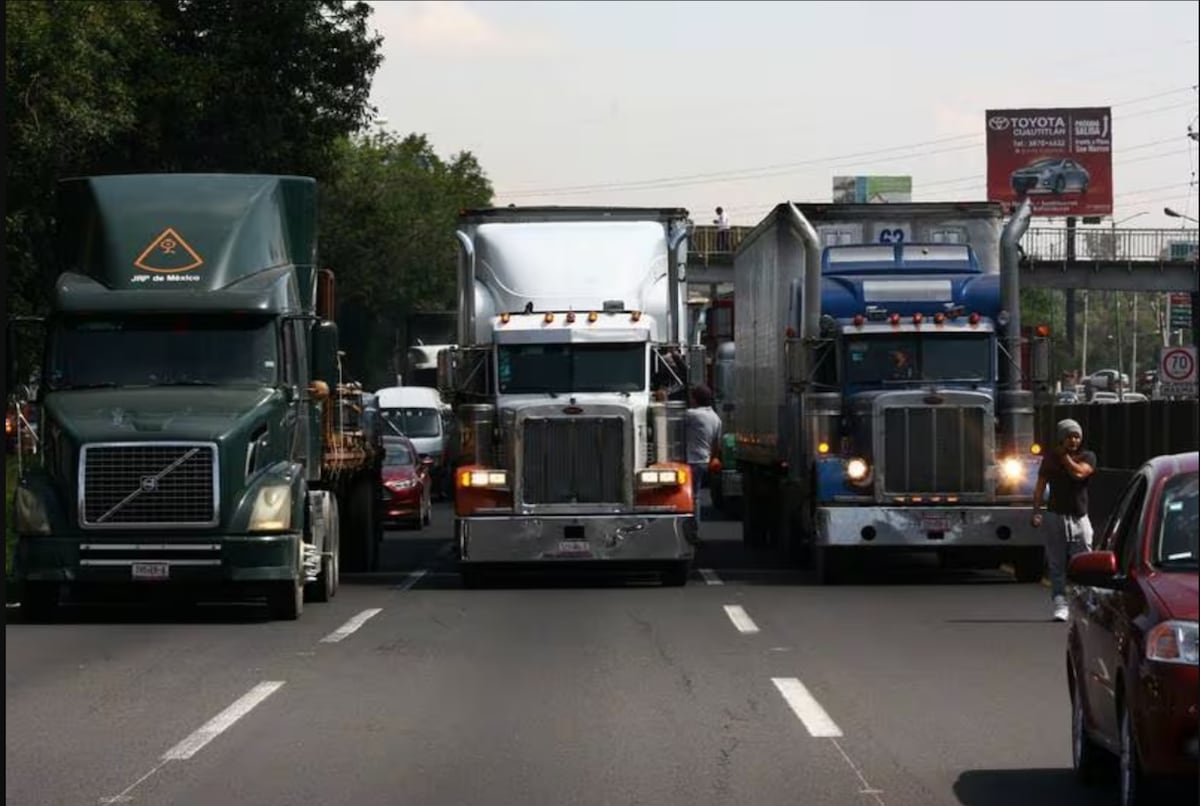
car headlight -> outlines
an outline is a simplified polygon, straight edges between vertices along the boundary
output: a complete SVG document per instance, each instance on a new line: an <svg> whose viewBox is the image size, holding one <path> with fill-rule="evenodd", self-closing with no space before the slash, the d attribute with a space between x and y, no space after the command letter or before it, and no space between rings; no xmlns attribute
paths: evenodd
<svg viewBox="0 0 1200 806"><path fill-rule="evenodd" d="M870 468L868 462L864 459L855 457L846 462L845 472L848 479L854 482L861 482L867 477Z"/></svg>
<svg viewBox="0 0 1200 806"><path fill-rule="evenodd" d="M49 534L51 530L44 501L29 488L19 486L15 491L13 506L14 530L19 534L27 535L32 534Z"/></svg>
<svg viewBox="0 0 1200 806"><path fill-rule="evenodd" d="M1146 639L1146 656L1148 660L1177 664L1196 665L1200 662L1200 651L1198 651L1198 636L1200 629L1198 622L1192 621L1171 620L1159 623L1150 630Z"/></svg>
<svg viewBox="0 0 1200 806"><path fill-rule="evenodd" d="M1017 459L1013 457L1009 457L1001 460L1000 465L1001 475L1006 482L1014 483L1019 481L1023 478L1025 470L1024 465Z"/></svg>
<svg viewBox="0 0 1200 806"><path fill-rule="evenodd" d="M290 484L276 484L265 486L259 490L251 514L248 527L249 531L282 531L290 528L292 512L292 493Z"/></svg>
<svg viewBox="0 0 1200 806"><path fill-rule="evenodd" d="M404 490L416 486L416 481L412 479L395 479L385 482L386 487L392 490Z"/></svg>

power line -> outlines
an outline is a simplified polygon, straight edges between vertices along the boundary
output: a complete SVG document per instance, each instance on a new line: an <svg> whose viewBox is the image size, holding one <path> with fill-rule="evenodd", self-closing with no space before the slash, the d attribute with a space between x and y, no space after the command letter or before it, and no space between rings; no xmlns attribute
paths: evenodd
<svg viewBox="0 0 1200 806"><path fill-rule="evenodd" d="M517 189L497 196L513 198L552 194L569 195L606 190L668 189L728 178L766 178L797 168L889 153L966 140L978 141L983 135L979 132L830 157L813 158L799 161L747 168L687 174L650 179L584 184L537 189ZM1198 89L1196 84L1129 99L1112 104L1109 108L1118 108ZM1140 111L1121 119L1144 116L1191 104L1180 105Z"/></svg>

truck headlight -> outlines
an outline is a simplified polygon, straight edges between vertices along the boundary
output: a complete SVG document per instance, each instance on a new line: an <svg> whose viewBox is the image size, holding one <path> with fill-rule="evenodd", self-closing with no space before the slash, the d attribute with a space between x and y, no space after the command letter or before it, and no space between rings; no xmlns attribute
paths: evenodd
<svg viewBox="0 0 1200 806"><path fill-rule="evenodd" d="M265 486L259 490L249 520L248 531L282 531L290 528L292 512L292 493L290 484L275 484Z"/></svg>
<svg viewBox="0 0 1200 806"><path fill-rule="evenodd" d="M643 486L672 485L677 486L686 483L687 479L686 472L679 469L650 469L639 471L637 475L638 483Z"/></svg>
<svg viewBox="0 0 1200 806"><path fill-rule="evenodd" d="M867 478L870 468L868 462L864 459L855 457L847 461L845 468L846 475L849 480L855 482L860 482Z"/></svg>
<svg viewBox="0 0 1200 806"><path fill-rule="evenodd" d="M507 472L503 470L464 470L459 475L459 486L464 487L487 488L507 488Z"/></svg>
<svg viewBox="0 0 1200 806"><path fill-rule="evenodd" d="M1171 620L1162 622L1152 628L1146 636L1146 656L1148 660L1177 664L1196 665L1200 662L1200 650L1198 650L1198 636L1200 629L1198 622L1192 621Z"/></svg>
<svg viewBox="0 0 1200 806"><path fill-rule="evenodd" d="M44 501L29 488L18 486L15 491L13 506L14 530L19 534L49 534L51 530Z"/></svg>
<svg viewBox="0 0 1200 806"><path fill-rule="evenodd" d="M1024 465L1017 459L1013 457L1009 457L1002 460L1000 464L1000 468L1003 479L1007 482L1014 483L1019 481L1023 478L1025 470Z"/></svg>

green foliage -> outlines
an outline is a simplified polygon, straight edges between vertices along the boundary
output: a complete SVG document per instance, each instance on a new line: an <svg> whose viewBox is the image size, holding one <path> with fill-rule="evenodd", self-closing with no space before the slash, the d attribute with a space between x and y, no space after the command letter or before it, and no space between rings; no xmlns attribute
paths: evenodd
<svg viewBox="0 0 1200 806"><path fill-rule="evenodd" d="M324 266L334 269L339 283L340 323L352 373L372 387L392 382L395 368L390 353L395 335L411 312L453 308L455 302L457 250L454 232L459 210L491 204L492 188L475 157L466 151L442 160L424 135L402 137L383 134L361 139L345 139L339 143L335 177L321 187L321 251Z"/></svg>
<svg viewBox="0 0 1200 806"><path fill-rule="evenodd" d="M6 4L6 109L9 138L5 259L9 274L10 312L44 312L56 273L53 223L55 182L66 176L124 172L215 171L301 174L327 178L337 140L359 129L374 113L368 102L372 76L380 63L380 38L367 32L371 9L366 3L335 0L129 0L115 2L29 0Z"/></svg>

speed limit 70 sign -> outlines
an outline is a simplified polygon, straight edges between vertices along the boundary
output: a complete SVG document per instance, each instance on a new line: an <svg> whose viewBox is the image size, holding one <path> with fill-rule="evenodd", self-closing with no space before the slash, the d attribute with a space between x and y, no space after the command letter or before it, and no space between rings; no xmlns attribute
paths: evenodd
<svg viewBox="0 0 1200 806"><path fill-rule="evenodd" d="M1163 347L1160 354L1159 375L1162 395L1167 396L1195 396L1197 392L1197 349L1193 346Z"/></svg>

